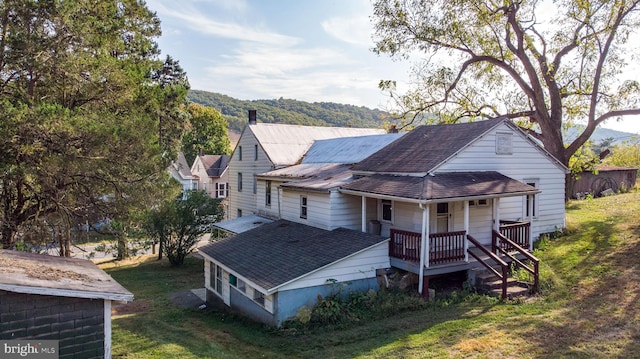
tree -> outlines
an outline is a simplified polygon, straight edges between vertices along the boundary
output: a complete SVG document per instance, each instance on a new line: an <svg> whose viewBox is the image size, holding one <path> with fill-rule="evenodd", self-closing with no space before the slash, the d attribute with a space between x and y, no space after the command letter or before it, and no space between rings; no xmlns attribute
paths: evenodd
<svg viewBox="0 0 640 359"><path fill-rule="evenodd" d="M204 191L189 191L185 200L180 198L167 201L158 207L151 209L148 213L145 225L147 232L151 237L160 241L162 250L173 266L182 265L186 256L193 250L195 245L203 234L211 232L211 225L223 219L224 215L220 200L209 197Z"/></svg>
<svg viewBox="0 0 640 359"><path fill-rule="evenodd" d="M171 160L165 153L158 136L159 119L148 107L151 102L172 107L175 102L167 103L155 94L151 73L163 64L157 60L158 50L153 38L160 34L159 19L141 3L135 0L103 1L56 1L10 0L0 2L0 147L0 238L3 248L14 248L21 227L53 214L69 225L91 213L97 217L123 220L146 203L143 197L152 193ZM179 129L183 124L173 122L172 127Z"/></svg>
<svg viewBox="0 0 640 359"><path fill-rule="evenodd" d="M182 140L182 149L185 155L187 162L192 164L199 152L202 151L207 154L228 154L231 152L230 141L228 135L228 123L223 117L221 113L213 108L194 103L190 103L187 107L187 110L190 115L190 119L188 128Z"/></svg>
<svg viewBox="0 0 640 359"><path fill-rule="evenodd" d="M390 90L408 124L424 117L453 122L463 119L491 118L501 116L519 120L518 124L528 133L540 141L549 152L567 166L571 157L590 137L597 126L610 119L639 114L639 85L636 77L625 71L625 61L631 58L629 39L639 30L639 1L591 1L561 0L556 2L471 0L467 1L405 0L376 0L374 4L375 52L389 54L395 57L409 57L416 52L425 53L426 61L416 68L417 87L403 95L396 95L393 81L381 81L381 87ZM563 127L578 122L587 122L584 131L566 147L563 138ZM543 7L552 21L545 23L538 21Z"/></svg>

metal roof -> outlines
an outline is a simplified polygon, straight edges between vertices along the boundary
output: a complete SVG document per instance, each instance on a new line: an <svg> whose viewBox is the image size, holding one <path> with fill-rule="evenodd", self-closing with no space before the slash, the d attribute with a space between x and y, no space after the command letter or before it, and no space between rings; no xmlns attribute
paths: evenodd
<svg viewBox="0 0 640 359"><path fill-rule="evenodd" d="M133 294L123 287L91 261L82 259L38 254L8 250L0 250L0 290L28 294L49 295L69 297L129 301L133 300Z"/></svg>
<svg viewBox="0 0 640 359"><path fill-rule="evenodd" d="M270 172L268 173L288 174L292 176L296 176L297 180L281 184L280 186L284 188L309 190L318 191L326 191L330 189L338 187L352 180L352 173L350 169L351 165L339 164L317 164L301 164Z"/></svg>
<svg viewBox="0 0 640 359"><path fill-rule="evenodd" d="M364 136L337 138L322 140L316 140L302 159L302 163L332 163L353 164L361 161L404 135L406 133L392 133L390 134L383 134Z"/></svg>
<svg viewBox="0 0 640 359"><path fill-rule="evenodd" d="M307 126L265 123L249 124L248 127L252 132L273 164L278 167L296 164L309 149L314 141L333 138L362 136L385 133L384 129L360 128L330 127Z"/></svg>
<svg viewBox="0 0 640 359"><path fill-rule="evenodd" d="M273 222L273 220L267 218L251 214L253 215L248 215L229 220L218 222L214 224L214 226L226 231L236 234L245 232L252 229L256 228L264 224Z"/></svg>

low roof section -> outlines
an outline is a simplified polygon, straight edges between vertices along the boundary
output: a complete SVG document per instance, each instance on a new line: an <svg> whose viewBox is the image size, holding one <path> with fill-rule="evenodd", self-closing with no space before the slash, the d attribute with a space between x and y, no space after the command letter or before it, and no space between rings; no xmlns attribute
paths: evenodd
<svg viewBox="0 0 640 359"><path fill-rule="evenodd" d="M276 168L296 164L310 148L314 141L319 140L344 137L364 136L384 133L384 129L364 128L330 127L308 126L281 124L265 123L248 124L248 126L271 161Z"/></svg>
<svg viewBox="0 0 640 359"><path fill-rule="evenodd" d="M123 301L133 301L133 294L127 290L91 261L82 259L54 256L7 250L0 250L0 290L18 293L94 299L101 299Z"/></svg>
<svg viewBox="0 0 640 359"><path fill-rule="evenodd" d="M341 228L330 231L285 220L278 220L255 229L197 248L202 253L267 291L268 294L276 292L281 286L375 246L385 243L388 239L377 235Z"/></svg>
<svg viewBox="0 0 640 359"><path fill-rule="evenodd" d="M506 176L496 171L482 171L480 172L446 172L423 176L375 175L362 177L342 186L341 192L356 195L374 195L382 198L386 197L406 200L419 203L438 202L453 200L478 199L487 198L518 196L537 193L541 192L534 187Z"/></svg>
<svg viewBox="0 0 640 359"><path fill-rule="evenodd" d="M237 234L245 232L249 230L254 229L264 224L273 222L273 220L253 214L232 219L218 222L213 224L213 226L232 234Z"/></svg>
<svg viewBox="0 0 640 359"><path fill-rule="evenodd" d="M349 182L352 178L351 165L330 163L311 163L307 164L302 164L283 168L258 175L257 178L268 180L277 180L286 181L280 187L291 189L296 189L325 192Z"/></svg>

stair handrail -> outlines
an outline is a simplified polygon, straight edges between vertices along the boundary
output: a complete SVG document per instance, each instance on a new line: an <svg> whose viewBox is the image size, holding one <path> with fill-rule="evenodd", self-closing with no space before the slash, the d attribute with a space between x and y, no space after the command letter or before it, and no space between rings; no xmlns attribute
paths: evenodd
<svg viewBox="0 0 640 359"><path fill-rule="evenodd" d="M500 232L493 230L495 236L497 236L501 241L505 242L514 248L518 252L533 263L533 268L531 268L518 259L510 253L500 246L496 246L496 250L500 251L514 261L521 267L534 276L534 282L533 291L538 293L539 287L539 259L533 255L527 250L522 247L510 239L501 234Z"/></svg>
<svg viewBox="0 0 640 359"><path fill-rule="evenodd" d="M502 280L501 288L502 292L501 297L506 300L507 296L507 290L508 268L508 264L494 253L485 248L483 245L474 238L471 235L467 234L467 239L486 255L491 259L497 263L501 268L502 273L498 273L498 271L487 263L476 254L472 251L468 251L475 259Z"/></svg>

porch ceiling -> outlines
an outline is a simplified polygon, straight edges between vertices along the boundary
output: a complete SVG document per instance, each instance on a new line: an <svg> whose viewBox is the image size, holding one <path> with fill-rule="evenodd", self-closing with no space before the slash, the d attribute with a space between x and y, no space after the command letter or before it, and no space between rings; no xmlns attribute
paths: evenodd
<svg viewBox="0 0 640 359"><path fill-rule="evenodd" d="M365 195L370 194L410 199L421 201L435 201L447 199L456 199L480 197L505 197L539 193L536 188L506 176L496 171L487 171L485 172L461 172L439 173L422 177L383 175L375 175L363 177L343 186L344 192Z"/></svg>

